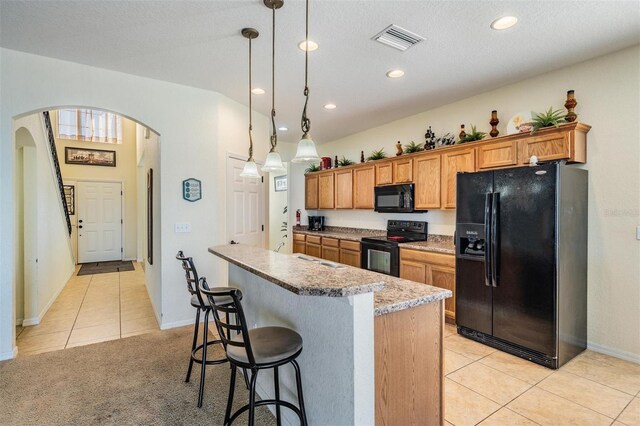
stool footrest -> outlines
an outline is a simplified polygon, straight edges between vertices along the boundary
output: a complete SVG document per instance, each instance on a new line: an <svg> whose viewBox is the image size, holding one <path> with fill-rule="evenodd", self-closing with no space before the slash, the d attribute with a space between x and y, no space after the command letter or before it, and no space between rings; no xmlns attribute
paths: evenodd
<svg viewBox="0 0 640 426"><path fill-rule="evenodd" d="M192 352L191 357L193 361L198 364L202 364L202 357L197 355L198 351L202 351L204 345L200 343ZM226 355L224 358L211 360L207 360L205 364L208 365L213 365L222 364L228 362ZM217 344L222 344L221 340L208 341L207 346Z"/></svg>

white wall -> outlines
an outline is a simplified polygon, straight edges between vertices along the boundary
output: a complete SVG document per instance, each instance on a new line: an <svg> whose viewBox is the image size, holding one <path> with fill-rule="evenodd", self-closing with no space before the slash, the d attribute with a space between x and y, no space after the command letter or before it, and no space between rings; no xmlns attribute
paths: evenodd
<svg viewBox="0 0 640 426"><path fill-rule="evenodd" d="M14 129L27 129L35 144L35 155L28 156L27 161L35 162L35 175L33 180L26 183L25 190L30 191L24 194L35 201L35 214L24 221L24 229L29 229L30 235L25 236L26 241L35 237L35 251L24 255L23 260L25 268L32 267L35 272L35 282L26 279L24 319L23 324L28 325L38 324L74 271L74 261L71 250L67 228L56 180L54 178L49 148L44 134L42 116L38 113L14 121ZM20 237L17 229L14 236L18 241ZM16 280L15 285L25 285ZM25 210L33 210L25 205Z"/></svg>
<svg viewBox="0 0 640 426"><path fill-rule="evenodd" d="M225 243L226 232L224 204L226 181L226 151L246 156L248 115L247 108L217 93L14 51L0 48L0 85L2 92L0 103L0 269L9 273L0 274L0 359L12 355L14 311L13 307L14 247L13 229L14 225L13 162L14 155L12 121L16 116L34 111L69 105L92 107L113 111L132 118L155 130L161 136L160 157L162 172L157 186L161 192L159 225L162 237L161 252L155 254L154 266L160 268L157 278L162 290L161 323L163 328L193 322L193 309L189 304L182 271L174 256L179 249L194 257L200 273L207 276L211 282L226 283L226 268L223 261L216 261L207 251L208 246ZM255 158L264 160L268 149L267 118L259 114L254 115ZM195 203L182 200L181 181L190 177L201 179L203 187L203 199ZM174 227L175 222L189 222L192 226L191 234L175 234Z"/></svg>
<svg viewBox="0 0 640 426"><path fill-rule="evenodd" d="M282 243L286 244L278 251L282 253L291 253L290 249L292 236L288 230L288 223L287 224L287 231L282 232L281 229L283 222L288 222L288 215L287 213L283 213L284 208L288 202L288 191L275 191L274 178L282 175L287 176L289 167L289 163L285 163L286 172L269 173L264 179L268 179L269 207L269 234L268 249L275 250ZM287 234L287 238L282 237Z"/></svg>
<svg viewBox="0 0 640 426"><path fill-rule="evenodd" d="M635 239L636 226L640 224L640 98L640 48L637 46L558 70L437 108L319 146L319 155L342 156L358 161L362 149L366 154L383 146L388 154L393 154L395 142L399 139L404 145L410 141L424 142L424 134L429 124L438 136L448 132L458 134L460 123L477 125L479 130L489 131L490 110L497 109L500 120L499 130L504 136L508 120L519 111L542 111L550 107L563 108L566 91L574 88L578 105L578 120L593 126L588 135L588 163L583 167L589 170L589 198L588 337L591 348L640 361L640 242ZM421 217L429 222L430 233L454 234L455 213L438 211L415 215L382 215L369 211L319 211L326 216L328 225L383 228L388 217ZM304 167L294 166L291 181L296 187L292 195L291 212L304 207L304 183L301 177Z"/></svg>

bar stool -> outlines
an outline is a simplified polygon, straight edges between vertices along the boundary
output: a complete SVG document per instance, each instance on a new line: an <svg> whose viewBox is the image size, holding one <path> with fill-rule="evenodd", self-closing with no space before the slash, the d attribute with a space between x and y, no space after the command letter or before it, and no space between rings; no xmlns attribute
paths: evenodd
<svg viewBox="0 0 640 426"><path fill-rule="evenodd" d="M181 261L186 276L187 288L191 296L190 304L196 308L196 315L192 347L188 369L185 382L189 382L194 362L202 365L199 389L199 393L197 406L200 408L203 402L204 386L205 381L206 365L213 365L225 363L228 361L226 357L221 359L207 360L207 349L209 345L221 344L222 340L215 340L209 341L208 336L208 325L211 308L208 297L201 294L198 290L198 285L204 281L204 277L199 278L192 258L184 256L183 252L179 251L176 256L177 260ZM201 311L204 312L203 343L198 346L197 343ZM232 297L222 297L216 300L223 307L234 303ZM201 356L198 356L198 352L201 352Z"/></svg>
<svg viewBox="0 0 640 426"><path fill-rule="evenodd" d="M307 421L304 403L300 368L296 360L303 348L303 341L301 336L293 330L283 327L262 327L249 330L241 304L242 293L239 289L229 288L207 289L206 279L203 279L199 290L208 297L209 303L212 308L217 329L226 351L232 369L228 400L225 416L224 425L228 426L242 413L249 410L249 425L253 426L255 418L255 407L266 405L276 405L276 412L277 424L281 425L280 405L286 407L295 412L303 426L307 426ZM298 400L298 407L286 401L280 400L278 367L291 363L295 371ZM235 389L236 371L238 367L251 370L249 403L231 414ZM256 383L259 370L274 368L275 399L256 401ZM236 319L235 325L228 322L228 314L234 314ZM229 304L224 305L219 302L231 298L233 302ZM226 321L222 320L221 314L225 314Z"/></svg>

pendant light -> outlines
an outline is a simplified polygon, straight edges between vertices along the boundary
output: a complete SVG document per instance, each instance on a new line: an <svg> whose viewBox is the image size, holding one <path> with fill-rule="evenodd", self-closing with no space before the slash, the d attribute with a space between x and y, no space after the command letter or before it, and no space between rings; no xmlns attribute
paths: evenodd
<svg viewBox="0 0 640 426"><path fill-rule="evenodd" d="M305 101L301 121L301 128L303 132L302 138L298 144L296 155L291 161L295 163L314 162L320 160L314 143L309 133L310 129L310 121L307 115L307 106L309 97L308 78L308 47L305 51L305 86L304 91ZM305 31L305 46L309 45L308 35L309 21L309 1L306 0Z"/></svg>
<svg viewBox="0 0 640 426"><path fill-rule="evenodd" d="M243 36L249 40L249 140L250 144L249 149L249 157L240 175L242 177L257 179L262 179L258 172L257 166L253 158L252 120L252 95L251 91L252 85L252 39L257 38L259 35L258 31L252 28L244 28L241 32Z"/></svg>
<svg viewBox="0 0 640 426"><path fill-rule="evenodd" d="M272 104L271 115L272 133L270 139L271 148L264 165L261 169L264 172L284 172L285 169L280 156L276 151L277 143L277 131L275 123L275 117L276 113L275 108L275 33L276 29L275 22L275 15L276 10L283 6L283 0L264 0L264 4L272 10L272 94Z"/></svg>

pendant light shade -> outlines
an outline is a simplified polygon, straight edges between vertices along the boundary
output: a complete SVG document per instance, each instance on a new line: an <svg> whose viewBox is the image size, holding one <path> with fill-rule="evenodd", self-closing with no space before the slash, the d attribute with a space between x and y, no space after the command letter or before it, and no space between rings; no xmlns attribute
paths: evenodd
<svg viewBox="0 0 640 426"><path fill-rule="evenodd" d="M315 162L320 160L314 143L309 133L310 131L310 120L307 116L307 108L309 96L308 79L308 49L305 49L305 86L304 91L305 101L301 121L301 126L303 133L302 138L298 144L296 155L291 161L297 163ZM308 46L309 12L309 1L306 0L305 25L305 45Z"/></svg>
<svg viewBox="0 0 640 426"><path fill-rule="evenodd" d="M261 169L264 172L285 172L286 170L282 162L280 155L276 152L277 142L277 132L275 122L275 117L276 113L275 108L275 33L276 29L275 20L275 10L283 6L283 0L264 0L264 4L272 10L272 105L271 116L272 132L270 140L271 148L264 165Z"/></svg>
<svg viewBox="0 0 640 426"><path fill-rule="evenodd" d="M246 162L244 166L243 170L240 174L241 177L250 178L260 179L261 177L258 171L257 164L251 159Z"/></svg>
<svg viewBox="0 0 640 426"><path fill-rule="evenodd" d="M258 31L252 28L244 28L241 32L243 36L249 40L249 130L249 140L250 144L249 149L249 157L244 166L243 170L239 175L244 178L261 179L257 166L253 158L252 119L252 96L251 92L252 84L252 39L257 38L259 34Z"/></svg>

